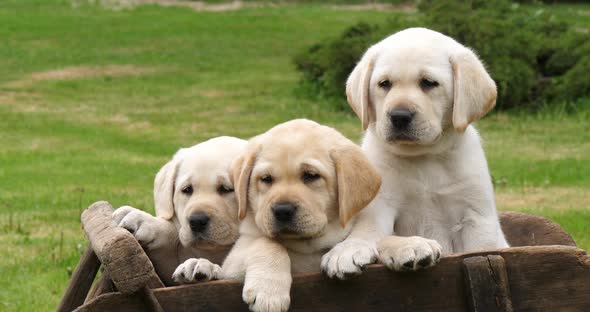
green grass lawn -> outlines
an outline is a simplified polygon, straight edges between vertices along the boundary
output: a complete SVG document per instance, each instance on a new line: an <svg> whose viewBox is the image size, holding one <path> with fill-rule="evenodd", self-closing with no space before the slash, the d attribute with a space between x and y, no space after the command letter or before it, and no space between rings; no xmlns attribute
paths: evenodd
<svg viewBox="0 0 590 312"><path fill-rule="evenodd" d="M352 114L323 108L321 103L298 97L295 92L299 77L291 61L294 54L317 41L334 36L350 25L361 20L377 22L399 13L336 9L311 5L263 7L223 12L196 12L187 8L144 6L125 11L113 11L86 5L74 9L68 0L1 0L0 5L0 169L0 311L54 310L68 282L68 271L74 268L86 242L79 221L80 212L94 201L105 199L117 206L128 204L153 212L152 184L155 173L179 147L192 145L213 136L230 135L248 138L276 124L293 118L306 117L335 127L357 141L361 134L359 122ZM590 200L586 194L590 184L590 108L575 115L552 112L534 114L494 114L479 123L497 188L498 206L502 209L520 210L548 216L563 225L583 248L590 249Z"/></svg>

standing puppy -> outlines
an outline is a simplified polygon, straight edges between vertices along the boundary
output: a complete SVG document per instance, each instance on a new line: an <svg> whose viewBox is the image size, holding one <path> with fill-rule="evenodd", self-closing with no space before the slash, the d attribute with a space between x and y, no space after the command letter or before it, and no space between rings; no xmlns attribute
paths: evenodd
<svg viewBox="0 0 590 312"><path fill-rule="evenodd" d="M156 176L154 184L154 193L156 217L130 206L124 206L114 211L113 218L118 225L131 231L147 252L162 280L168 285L173 284L171 277L177 266L189 257L202 257L218 263L223 260L238 237L238 207L231 178L231 163L245 150L246 141L231 137L217 137L188 148L180 149L169 162L162 167Z"/></svg>
<svg viewBox="0 0 590 312"><path fill-rule="evenodd" d="M508 247L498 221L490 175L478 133L470 123L479 119L494 107L496 98L496 86L475 54L451 38L437 32L422 28L410 28L395 34L369 48L349 77L346 88L348 101L361 121L366 133L362 147L369 159L382 175L383 185L377 198L359 215L359 219L348 238L323 257L322 268L331 276L343 277L347 274L359 274L369 258L375 259L377 246L381 262L395 270L414 270L432 265L439 259L442 248L446 253L464 252Z"/></svg>
<svg viewBox="0 0 590 312"><path fill-rule="evenodd" d="M277 126L249 141L247 152L235 164L234 174L239 206L239 217L243 220L240 226L240 237L221 268L199 259L190 259L178 268L174 276L182 280L190 279L194 276L205 276L211 278L244 280L243 299L253 311L286 311L290 303L291 272L318 271L323 253L345 239L354 223L353 218L360 211L374 198L380 187L380 178L359 147L333 129L308 120L294 120Z"/></svg>

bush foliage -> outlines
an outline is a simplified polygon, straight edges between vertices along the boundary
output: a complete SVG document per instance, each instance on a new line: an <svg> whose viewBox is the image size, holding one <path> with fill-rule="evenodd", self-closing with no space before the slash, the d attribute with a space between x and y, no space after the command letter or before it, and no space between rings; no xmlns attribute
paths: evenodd
<svg viewBox="0 0 590 312"><path fill-rule="evenodd" d="M303 78L302 85L308 94L329 98L338 98L339 105L344 109L344 86L348 75L368 47L393 33L409 27L426 27L448 35L477 52L498 85L497 109L523 108L532 109L555 103L570 102L581 97L590 96L590 80L585 78L590 70L590 36L565 23L556 21L549 9L534 9L518 5L506 0L491 1L481 0L462 1L444 0L440 1L420 1L418 14L394 17L380 26L362 23L352 26L336 38L315 44L295 57L294 61Z"/></svg>

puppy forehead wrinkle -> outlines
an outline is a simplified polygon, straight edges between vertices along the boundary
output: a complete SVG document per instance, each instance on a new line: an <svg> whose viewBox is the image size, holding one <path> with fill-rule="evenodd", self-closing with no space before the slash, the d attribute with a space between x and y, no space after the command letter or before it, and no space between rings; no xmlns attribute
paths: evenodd
<svg viewBox="0 0 590 312"><path fill-rule="evenodd" d="M176 183L176 187L179 188L181 188L188 184L195 184L193 180L192 182L192 173L190 172L184 171L180 171L177 177Z"/></svg>
<svg viewBox="0 0 590 312"><path fill-rule="evenodd" d="M268 173L272 173L272 170L274 167L273 163L266 161L260 160L255 166L254 170L254 174Z"/></svg>
<svg viewBox="0 0 590 312"><path fill-rule="evenodd" d="M320 161L319 159L311 158L305 158L301 163L301 170L307 170L314 169L319 171L319 173L326 173L328 170L324 162Z"/></svg>
<svg viewBox="0 0 590 312"><path fill-rule="evenodd" d="M393 74L401 76L411 75L412 76L420 76L432 74L438 74L442 71L451 71L451 64L448 55L439 51L436 53L430 49L424 50L404 47L386 54L384 54L377 59L374 72L376 77L385 76ZM412 67L407 65L412 63Z"/></svg>
<svg viewBox="0 0 590 312"><path fill-rule="evenodd" d="M325 149L322 145L318 144L324 137L319 136L314 133L297 132L290 134L287 139L283 139L282 136L276 137L269 137L260 152L259 157L259 161L265 161L275 163L291 164L295 162L301 162L307 157L319 157Z"/></svg>
<svg viewBox="0 0 590 312"><path fill-rule="evenodd" d="M312 121L300 119L281 124L272 128L262 135L256 138L252 145L260 145L262 147L258 155L258 162L257 167L262 168L262 162L273 163L289 164L283 167L291 167L296 165L298 170L302 162L310 159L314 159L320 161L326 161L329 157L329 152L331 148L344 144L349 141L345 137L335 130L329 127L320 125ZM329 145L321 143L329 141ZM314 166L318 163L309 163Z"/></svg>
<svg viewBox="0 0 590 312"><path fill-rule="evenodd" d="M211 164L207 162L202 163L184 163L181 167L177 179L177 187L182 187L190 183L195 189L201 186L210 185L225 184L229 184L229 162L219 161L217 163Z"/></svg>
<svg viewBox="0 0 590 312"><path fill-rule="evenodd" d="M298 176L301 171L308 170L316 170L320 174L327 174L328 170L329 170L325 163L318 159L297 155L288 155L283 161L269 160L261 160L256 166L254 170L256 175L263 174L279 174L279 171L285 171L289 174Z"/></svg>

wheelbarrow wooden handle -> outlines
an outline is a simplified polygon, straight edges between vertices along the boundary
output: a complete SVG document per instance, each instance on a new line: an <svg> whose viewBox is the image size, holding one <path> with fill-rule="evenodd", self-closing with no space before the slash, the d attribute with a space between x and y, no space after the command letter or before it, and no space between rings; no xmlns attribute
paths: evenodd
<svg viewBox="0 0 590 312"><path fill-rule="evenodd" d="M143 287L156 288L165 287L157 275L151 262L147 255L132 234L126 230L117 226L112 219L113 207L107 202L101 201L94 204L84 211L81 218L84 229L90 241L92 248L110 275L114 284L119 292L126 294L135 293Z"/></svg>
<svg viewBox="0 0 590 312"><path fill-rule="evenodd" d="M90 246L87 250L76 268L62 301L58 307L58 311L71 311L83 304L101 263L109 275L117 291L124 295L139 292L144 293L146 287L150 289L165 287L157 275L149 258L132 234L126 230L117 226L112 219L113 208L107 201L100 201L93 204L82 213L81 219L84 229L90 242Z"/></svg>

